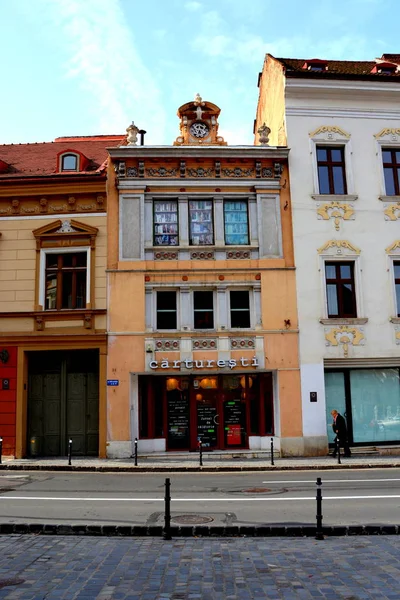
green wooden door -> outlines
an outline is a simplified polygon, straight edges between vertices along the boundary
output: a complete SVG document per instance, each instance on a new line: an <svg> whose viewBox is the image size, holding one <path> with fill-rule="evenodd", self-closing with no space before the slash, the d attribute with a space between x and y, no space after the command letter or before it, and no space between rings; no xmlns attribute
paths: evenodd
<svg viewBox="0 0 400 600"><path fill-rule="evenodd" d="M99 416L98 403L99 399L98 363L97 355L92 352L77 351L73 352L32 353L29 364L28 419L28 454L43 456L66 456L68 449L68 440L72 438L72 451L75 456L98 455L98 426Z"/></svg>

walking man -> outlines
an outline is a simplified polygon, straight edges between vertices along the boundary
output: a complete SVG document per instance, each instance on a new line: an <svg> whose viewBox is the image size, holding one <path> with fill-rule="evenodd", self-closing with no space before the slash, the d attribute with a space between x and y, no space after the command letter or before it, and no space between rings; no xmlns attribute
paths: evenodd
<svg viewBox="0 0 400 600"><path fill-rule="evenodd" d="M335 441L334 439L335 445L334 450L332 456L336 458L337 448L337 440L339 441L339 445L344 448L344 457L350 457L351 454L348 442L346 421L342 415L334 408L331 412L332 418L333 416L332 428L336 436Z"/></svg>

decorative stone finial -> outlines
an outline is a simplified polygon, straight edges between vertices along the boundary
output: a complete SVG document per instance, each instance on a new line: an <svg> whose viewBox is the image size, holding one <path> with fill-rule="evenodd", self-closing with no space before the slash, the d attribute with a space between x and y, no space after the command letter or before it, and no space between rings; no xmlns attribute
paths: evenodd
<svg viewBox="0 0 400 600"><path fill-rule="evenodd" d="M271 129L264 123L263 124L258 130L259 137L259 141L261 145L268 145L269 139L268 135L271 133Z"/></svg>
<svg viewBox="0 0 400 600"><path fill-rule="evenodd" d="M198 92L195 96L194 101L195 104L201 104L203 102L202 99L202 98Z"/></svg>
<svg viewBox="0 0 400 600"><path fill-rule="evenodd" d="M133 121L132 121L131 125L126 129L127 133L127 137L128 145L136 145L137 141L137 135L139 132L139 128L135 125Z"/></svg>

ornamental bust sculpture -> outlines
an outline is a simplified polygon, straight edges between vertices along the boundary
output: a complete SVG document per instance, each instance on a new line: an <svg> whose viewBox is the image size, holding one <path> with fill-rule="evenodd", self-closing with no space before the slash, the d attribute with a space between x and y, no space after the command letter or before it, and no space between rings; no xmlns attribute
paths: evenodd
<svg viewBox="0 0 400 600"><path fill-rule="evenodd" d="M259 141L261 145L268 145L269 139L268 135L271 133L271 129L264 123L263 124L258 130L259 137Z"/></svg>
<svg viewBox="0 0 400 600"><path fill-rule="evenodd" d="M131 124L126 130L127 132L127 137L128 145L136 145L137 141L137 135L139 131L138 127L134 124L133 120Z"/></svg>

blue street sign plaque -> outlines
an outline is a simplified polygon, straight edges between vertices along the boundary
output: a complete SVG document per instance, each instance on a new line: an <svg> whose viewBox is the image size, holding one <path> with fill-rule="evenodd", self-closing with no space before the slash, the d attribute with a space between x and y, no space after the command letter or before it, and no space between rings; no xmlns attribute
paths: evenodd
<svg viewBox="0 0 400 600"><path fill-rule="evenodd" d="M119 384L119 380L107 380L107 386L112 386L112 387L120 385Z"/></svg>

